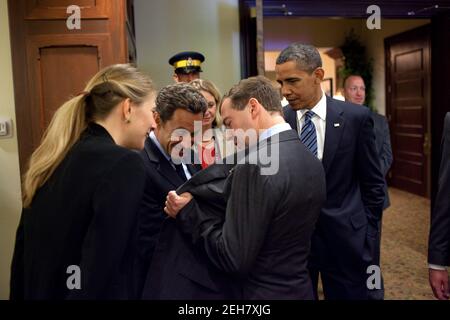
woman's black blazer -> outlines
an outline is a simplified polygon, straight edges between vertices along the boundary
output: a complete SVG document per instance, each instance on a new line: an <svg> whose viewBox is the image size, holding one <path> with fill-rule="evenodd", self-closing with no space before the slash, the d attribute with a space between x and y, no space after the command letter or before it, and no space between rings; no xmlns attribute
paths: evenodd
<svg viewBox="0 0 450 320"><path fill-rule="evenodd" d="M101 125L91 123L46 183L36 193L30 207L23 210L17 232L11 272L11 299L124 299L135 298L135 286L133 282L133 264L136 247L137 210L145 187L145 171L143 163L138 153L116 145L113 139Z"/></svg>

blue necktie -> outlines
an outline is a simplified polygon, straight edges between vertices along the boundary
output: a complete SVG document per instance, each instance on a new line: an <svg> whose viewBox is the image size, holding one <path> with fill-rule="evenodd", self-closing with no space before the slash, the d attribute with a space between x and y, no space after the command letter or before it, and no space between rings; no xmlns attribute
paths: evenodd
<svg viewBox="0 0 450 320"><path fill-rule="evenodd" d="M301 131L300 138L303 144L317 157L317 142L316 131L315 126L311 119L314 115L315 114L311 111L307 111L305 115L305 120Z"/></svg>

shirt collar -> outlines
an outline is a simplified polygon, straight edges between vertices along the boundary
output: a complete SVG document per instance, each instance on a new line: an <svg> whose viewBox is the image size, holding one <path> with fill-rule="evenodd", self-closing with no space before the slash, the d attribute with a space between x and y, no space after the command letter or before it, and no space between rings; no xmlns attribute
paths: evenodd
<svg viewBox="0 0 450 320"><path fill-rule="evenodd" d="M279 123L281 124L277 124L265 130L260 134L259 141L261 141L267 139L272 136L291 129L290 125L287 123Z"/></svg>
<svg viewBox="0 0 450 320"><path fill-rule="evenodd" d="M314 112L314 114L324 121L326 121L326 95L325 95L322 90L322 96L318 103L311 109L310 110ZM303 116L309 109L302 109L297 111L298 119L300 120Z"/></svg>
<svg viewBox="0 0 450 320"><path fill-rule="evenodd" d="M171 158L166 152L161 145L153 131L151 131L149 135L150 139L154 142L156 146L165 158L170 162L172 162L171 159Z"/></svg>

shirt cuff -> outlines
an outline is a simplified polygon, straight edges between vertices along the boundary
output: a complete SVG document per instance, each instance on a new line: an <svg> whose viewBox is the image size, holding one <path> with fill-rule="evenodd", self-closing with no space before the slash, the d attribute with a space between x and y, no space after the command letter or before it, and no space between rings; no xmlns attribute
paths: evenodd
<svg viewBox="0 0 450 320"><path fill-rule="evenodd" d="M442 270L440 271L447 270L446 266L437 265L433 264L428 264L429 269L438 270Z"/></svg>

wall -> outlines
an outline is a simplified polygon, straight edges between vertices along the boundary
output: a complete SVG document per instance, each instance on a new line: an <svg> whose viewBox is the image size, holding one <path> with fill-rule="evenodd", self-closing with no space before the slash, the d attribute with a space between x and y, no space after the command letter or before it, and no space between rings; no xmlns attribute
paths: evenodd
<svg viewBox="0 0 450 320"><path fill-rule="evenodd" d="M334 59L325 54L330 48L318 48L322 61L322 66L324 70L325 74L325 79L331 78L332 80L333 88L331 88L334 94L336 93L336 64Z"/></svg>
<svg viewBox="0 0 450 320"><path fill-rule="evenodd" d="M270 70L274 68L275 61L280 51L286 47L291 43L298 42L310 43L318 48L322 58L322 64L325 71L325 78L331 78L333 82L333 94L335 95L337 91L337 77L335 63L334 59L325 54L330 49L341 46L348 32L353 29L357 35L361 36L362 30L362 26L361 19L340 19L318 18L305 18L293 17L289 18L275 17L264 19L264 45L266 52L269 52L269 62L266 61L266 69ZM275 78L275 73L270 71L265 74L272 78ZM337 99L343 99L342 97Z"/></svg>
<svg viewBox="0 0 450 320"><path fill-rule="evenodd" d="M213 81L223 93L240 79L239 13L238 8L238 0L173 0L169 1L161 0L135 0L135 18L137 53L137 63L140 68L149 73L159 87L172 83L173 67L168 64L168 59L174 54L181 51L198 51L204 54L206 59L202 67L204 71L200 77Z"/></svg>
<svg viewBox="0 0 450 320"><path fill-rule="evenodd" d="M364 27L362 34L369 56L374 59L373 78L373 84L375 95L374 105L377 107L379 113L385 115L386 109L385 71L385 61L384 38L430 23L430 20L426 19L401 20L395 19L389 20L383 19L381 23L381 30L370 30Z"/></svg>
<svg viewBox="0 0 450 320"><path fill-rule="evenodd" d="M0 299L7 299L9 295L10 266L15 236L21 209L21 197L17 134L14 132L13 138L0 139L0 248ZM7 5L7 1L0 1L0 70L2 70L0 80L0 95L2 98L0 105L0 117L6 117L13 120L13 126L15 132L15 112L13 80L10 43L9 34L9 26Z"/></svg>
<svg viewBox="0 0 450 320"><path fill-rule="evenodd" d="M264 36L265 50L270 51L280 51L293 42L303 42L312 44L318 47L338 47L343 43L346 33L353 28L357 34L361 33L361 19L339 19L317 18L284 18L280 17L272 18L264 18Z"/></svg>

